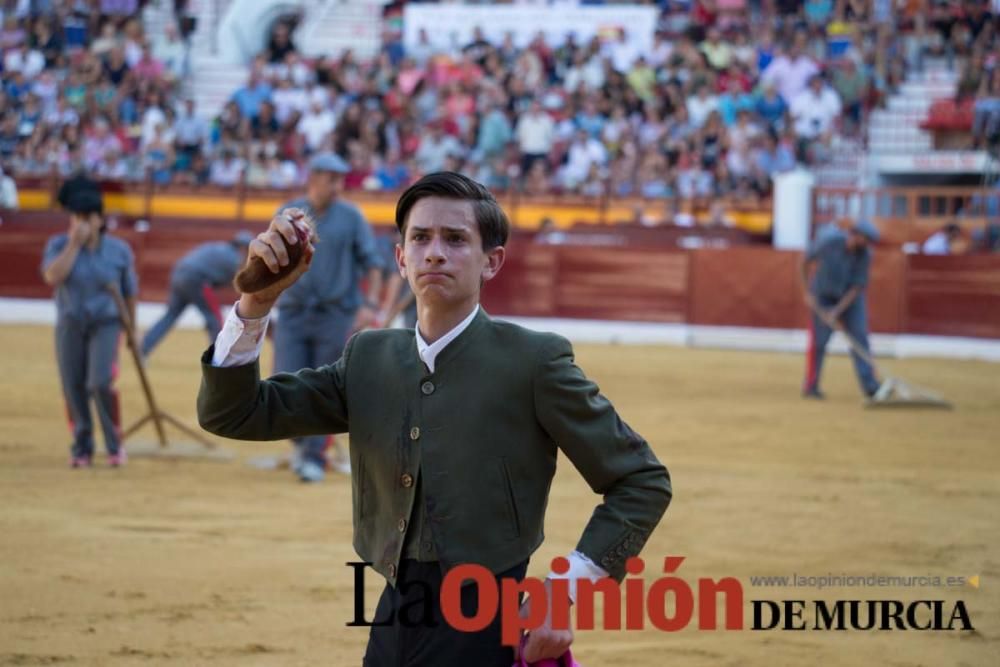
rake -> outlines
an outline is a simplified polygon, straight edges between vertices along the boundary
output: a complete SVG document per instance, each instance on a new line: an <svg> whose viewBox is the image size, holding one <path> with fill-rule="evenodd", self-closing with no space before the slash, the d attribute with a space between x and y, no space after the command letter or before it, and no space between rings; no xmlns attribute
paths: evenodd
<svg viewBox="0 0 1000 667"><path fill-rule="evenodd" d="M234 457L231 452L218 448L216 444L168 413L158 407L139 352L139 346L133 336L132 322L125 302L115 283L110 283L105 286L115 301L121 323L126 333L127 341L149 410L147 414L124 430L122 434L122 442L149 422L152 422L157 436L157 444L141 441L129 445L128 456L170 459L185 458L196 458L218 460L230 460ZM195 442L169 442L164 427L164 422L170 425Z"/></svg>
<svg viewBox="0 0 1000 667"><path fill-rule="evenodd" d="M937 392L912 384L900 378L888 376L884 379L875 393L865 401L865 408L910 407L928 407L950 409L954 406ZM854 352L876 370L876 375L880 375L877 371L878 367L870 352L854 338L840 322L811 302L809 305L813 312L829 326L843 335Z"/></svg>

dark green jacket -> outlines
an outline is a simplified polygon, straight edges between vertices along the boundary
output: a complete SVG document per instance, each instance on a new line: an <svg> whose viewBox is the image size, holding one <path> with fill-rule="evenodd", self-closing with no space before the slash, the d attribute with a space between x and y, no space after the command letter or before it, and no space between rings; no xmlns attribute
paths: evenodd
<svg viewBox="0 0 1000 667"><path fill-rule="evenodd" d="M354 335L336 364L260 380L258 364L225 368L211 367L211 348L203 358L203 378L197 405L200 425L215 435L244 440L274 440L308 435L349 432L353 490L354 548L394 585L417 485L411 481L420 475L427 520L437 556L446 568L465 563L481 564L497 574L527 559L543 541L543 519L560 448L604 501L597 507L576 548L621 581L626 557L637 555L671 501L670 478L645 441L620 419L610 403L574 363L572 348L565 338L490 319L481 308L471 324L438 355L432 375L419 359L413 330L376 330Z"/></svg>

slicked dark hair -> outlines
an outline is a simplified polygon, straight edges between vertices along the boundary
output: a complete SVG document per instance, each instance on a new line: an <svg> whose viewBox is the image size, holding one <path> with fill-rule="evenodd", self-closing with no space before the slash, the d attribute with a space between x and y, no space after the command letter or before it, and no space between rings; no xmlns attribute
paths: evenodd
<svg viewBox="0 0 1000 667"><path fill-rule="evenodd" d="M405 229L408 217L415 204L422 199L433 197L472 202L474 214L482 240L482 245L484 252L505 245L509 236L510 223L505 213L496 200L486 187L463 175L455 172L436 172L423 177L407 189L398 200L395 219L401 238L405 241Z"/></svg>

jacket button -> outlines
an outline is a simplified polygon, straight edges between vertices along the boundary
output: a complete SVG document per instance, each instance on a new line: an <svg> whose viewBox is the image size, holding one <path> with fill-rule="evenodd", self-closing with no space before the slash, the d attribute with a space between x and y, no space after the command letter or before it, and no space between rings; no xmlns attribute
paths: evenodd
<svg viewBox="0 0 1000 667"><path fill-rule="evenodd" d="M395 565L390 563L388 566L388 573L390 577L395 577L396 571L396 567Z"/></svg>
<svg viewBox="0 0 1000 667"><path fill-rule="evenodd" d="M420 431L419 427L412 427L410 431L410 439L414 441L418 440L420 436Z"/></svg>
<svg viewBox="0 0 1000 667"><path fill-rule="evenodd" d="M429 395L433 393L435 389L435 387L433 383L429 381L425 381L421 386L421 390L424 395Z"/></svg>
<svg viewBox="0 0 1000 667"><path fill-rule="evenodd" d="M406 523L405 519L400 519L397 524L399 532L405 532L406 527Z"/></svg>
<svg viewBox="0 0 1000 667"><path fill-rule="evenodd" d="M405 488L410 488L413 484L413 478L410 474L406 473L401 476L400 481L401 485Z"/></svg>
<svg viewBox="0 0 1000 667"><path fill-rule="evenodd" d="M433 546L431 542L426 540L423 544L423 548L424 550L429 552L431 551Z"/></svg>

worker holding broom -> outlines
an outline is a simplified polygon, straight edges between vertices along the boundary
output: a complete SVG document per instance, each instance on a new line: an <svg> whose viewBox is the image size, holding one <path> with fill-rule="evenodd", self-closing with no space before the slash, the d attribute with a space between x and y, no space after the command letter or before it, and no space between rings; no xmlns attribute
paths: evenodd
<svg viewBox="0 0 1000 667"><path fill-rule="evenodd" d="M847 227L846 231L837 225L828 225L820 229L803 259L801 266L802 287L806 302L811 311L806 373L802 394L805 398L820 399L826 398L818 386L826 347L835 328L842 328L866 354L862 355L851 345L851 354L855 370L862 392L869 398L875 395L880 385L870 359L868 336L866 289L868 283L872 254L871 246L879 239L879 232L870 221L860 220ZM814 265L815 271L810 284L809 274Z"/></svg>
<svg viewBox="0 0 1000 667"><path fill-rule="evenodd" d="M147 358L162 339L170 330L189 305L194 305L203 317L209 340L214 341L221 329L222 318L215 292L217 288L230 286L236 273L246 259L247 247L253 238L249 232L240 231L229 241L218 241L201 244L180 259L171 273L169 298L166 312L145 335L141 347L142 358Z"/></svg>
<svg viewBox="0 0 1000 667"><path fill-rule="evenodd" d="M67 193L65 205L71 214L69 232L51 238L45 247L41 269L45 282L55 288L57 316L55 332L57 361L73 438L71 449L71 468L91 467L94 453L93 427L89 402L94 401L104 437L109 463L114 468L125 464L126 456L121 443L119 399L114 384L118 343L122 328L117 305L107 286L114 283L124 298L133 323L138 285L132 250L124 240L107 234L100 191L90 187L81 187Z"/></svg>
<svg viewBox="0 0 1000 667"><path fill-rule="evenodd" d="M530 331L489 317L479 304L481 286L496 276L504 262L510 225L506 215L486 188L455 172L428 174L404 192L396 207L396 223L401 235L394 261L417 297L417 328L363 331L352 337L336 364L260 379L258 355L269 314L281 293L307 272L312 248L298 249L299 264L273 285L242 294L217 341L202 357L203 380L198 399L199 422L208 432L251 441L349 430L353 496L354 548L387 582L374 617L387 621L371 627L365 667L435 665L511 666L515 647L502 644L500 617L496 615L480 631L464 632L445 624L439 604L444 574L461 563L483 566L498 579L523 580L530 557L542 542L544 517L560 450L602 498L565 565L545 582L546 594L528 600L522 611L544 621L526 637L521 655L527 663L566 655L573 638L571 629L552 626L553 579L568 579L568 599L573 600L576 579L624 578L626 561L640 552L672 499L670 477L645 440L631 429L575 363L571 343L557 335ZM262 260L275 275L291 263L290 244L302 243L294 224L301 212L279 214L249 248L250 263ZM477 616L479 586L464 586L458 594L465 618ZM426 603L428 623L409 624L399 616Z"/></svg>

